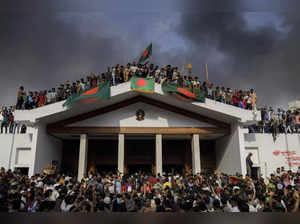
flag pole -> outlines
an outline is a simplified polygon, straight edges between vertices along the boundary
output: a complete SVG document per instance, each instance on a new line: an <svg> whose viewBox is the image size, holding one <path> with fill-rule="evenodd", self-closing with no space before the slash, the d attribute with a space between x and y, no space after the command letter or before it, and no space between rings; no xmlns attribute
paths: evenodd
<svg viewBox="0 0 300 224"><path fill-rule="evenodd" d="M153 48L152 50L153 45L152 44L152 40L151 43L151 53L149 66L148 77L150 77L150 67L152 63L152 54Z"/></svg>
<svg viewBox="0 0 300 224"><path fill-rule="evenodd" d="M208 83L208 64L206 64L206 83Z"/></svg>

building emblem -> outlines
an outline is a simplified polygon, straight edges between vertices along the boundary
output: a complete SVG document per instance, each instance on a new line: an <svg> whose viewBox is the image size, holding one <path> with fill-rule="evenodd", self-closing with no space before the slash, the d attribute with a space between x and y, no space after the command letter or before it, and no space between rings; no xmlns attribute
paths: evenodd
<svg viewBox="0 0 300 224"><path fill-rule="evenodd" d="M141 109L140 109L136 111L136 120L140 121L144 120L145 112Z"/></svg>

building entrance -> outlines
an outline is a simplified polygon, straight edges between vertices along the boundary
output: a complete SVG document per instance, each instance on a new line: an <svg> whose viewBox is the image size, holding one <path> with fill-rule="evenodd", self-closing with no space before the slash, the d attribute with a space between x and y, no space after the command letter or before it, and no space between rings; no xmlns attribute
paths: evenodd
<svg viewBox="0 0 300 224"><path fill-rule="evenodd" d="M28 167L19 167L17 168L14 169L18 171L23 175L28 175L29 169Z"/></svg>
<svg viewBox="0 0 300 224"><path fill-rule="evenodd" d="M152 174L152 165L150 164L132 164L127 166L127 174L143 173L147 174L148 173Z"/></svg>
<svg viewBox="0 0 300 224"><path fill-rule="evenodd" d="M108 174L111 173L116 173L117 171L117 166L115 165L96 165L96 171L102 175Z"/></svg>
<svg viewBox="0 0 300 224"><path fill-rule="evenodd" d="M185 166L182 164L169 164L167 165L163 165L163 169L164 173L169 174L175 175L176 174L184 174L185 172Z"/></svg>
<svg viewBox="0 0 300 224"><path fill-rule="evenodd" d="M216 170L216 161L215 144L215 140L204 140L200 141L200 150L201 166L201 170L205 172L214 172L212 171Z"/></svg>
<svg viewBox="0 0 300 224"><path fill-rule="evenodd" d="M193 158L192 151L192 142L189 136L179 138L164 136L160 144L155 135L148 135L140 136L126 135L123 144L124 145L123 152L124 156L122 162L124 169L122 168L124 173L129 174L142 172L147 173L156 173L157 169L161 169L156 167L156 155L157 145L162 144L161 154L162 158L161 163L162 167L162 173L181 173L192 173L193 166L192 165ZM117 136L111 136L107 137L102 137L102 139L90 138L88 142L87 159L87 166L86 173L89 174L91 170L100 173L116 172L118 169L118 153L120 147ZM75 139L73 140L63 140L63 153L61 165L62 172L76 175L78 170L80 141ZM215 140L200 140L200 149L201 171L215 171L216 165Z"/></svg>
<svg viewBox="0 0 300 224"><path fill-rule="evenodd" d="M163 147L162 151L163 155L163 172L166 173L179 173L181 174L187 172L191 172L192 166L191 167L192 161L191 144L191 140L189 139L181 139L177 140L164 139L163 142Z"/></svg>
<svg viewBox="0 0 300 224"><path fill-rule="evenodd" d="M153 172L153 168L155 164L155 139L150 137L148 138L141 139L138 138L134 139L134 138L129 136L129 139L125 139L125 173L130 174L142 172L147 173L151 173Z"/></svg>
<svg viewBox="0 0 300 224"><path fill-rule="evenodd" d="M94 170L100 173L107 172L115 172L117 169L118 144L117 139L110 138L112 139L89 139L88 144L87 167L87 174L90 170ZM78 170L79 150L79 140L64 140L63 143L62 157L62 161L61 168L64 173L76 174Z"/></svg>
<svg viewBox="0 0 300 224"><path fill-rule="evenodd" d="M115 139L105 139L101 140L91 139L88 143L88 166L87 164L88 171L91 169L96 168L96 171L100 173L115 172L117 171L118 148L118 141Z"/></svg>

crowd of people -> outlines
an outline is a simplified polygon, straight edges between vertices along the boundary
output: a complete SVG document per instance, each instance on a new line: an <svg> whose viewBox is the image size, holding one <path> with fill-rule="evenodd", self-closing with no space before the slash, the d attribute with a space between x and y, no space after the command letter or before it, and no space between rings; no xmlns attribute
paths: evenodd
<svg viewBox="0 0 300 224"><path fill-rule="evenodd" d="M2 121L0 118L1 130L1 134L6 133L4 134L11 133L17 133L19 134L26 133L26 126L25 124L21 124L18 122L14 120L14 111L13 107L2 107L2 108L0 111L0 115L2 115Z"/></svg>
<svg viewBox="0 0 300 224"><path fill-rule="evenodd" d="M288 110L284 110L279 108L276 112L271 106L269 109L263 108L259 111L261 111L261 121L257 124L248 127L249 129L249 133L271 133L275 139L278 134L282 133L287 134L300 133L300 110L293 110L295 111Z"/></svg>
<svg viewBox="0 0 300 224"><path fill-rule="evenodd" d="M237 174L233 176L220 173L182 174L170 174L154 175L141 172L129 175L123 175L108 173L91 172L79 182L75 176L57 173L49 174L37 174L31 177L22 174L17 170L13 171L2 168L0 172L0 212L98 212L102 213L109 212L223 212L299 212L300 178L300 166L297 172L286 171L280 168L266 180L261 177L251 179L250 177Z"/></svg>
<svg viewBox="0 0 300 224"><path fill-rule="evenodd" d="M51 90L33 91L27 92L22 85L17 92L17 102L14 108L18 110L28 110L40 107L49 104L65 100L70 96L95 87L99 84L109 81L114 86L129 81L133 76L146 77L153 77L157 83L161 83L165 81L169 84L177 85L179 87L189 87L194 91L203 91L207 98L249 110L257 111L257 98L254 89L247 91L216 86L209 82L201 82L198 77L193 75L191 70L186 72L183 68L180 72L178 68L170 65L158 67L152 64L146 64L144 65L135 62L129 63L125 66L117 64L115 67L108 67L106 72L97 74L92 73L86 77L72 83L68 81L57 88L52 88ZM300 133L300 124L299 111L285 111L280 109L276 112L271 108L261 108L262 120L260 123L249 127L249 133L272 133L275 139L278 133ZM25 126L19 125L13 121L12 107L8 109L2 109L3 120L1 126L1 133L5 132L13 133L17 130L22 132L22 126L24 133Z"/></svg>
<svg viewBox="0 0 300 224"><path fill-rule="evenodd" d="M97 74L96 73L92 73L85 78L83 78L72 83L68 80L65 84L61 84L58 89L54 88L50 90L31 91L27 92L22 85L17 92L17 100L16 109L20 110L25 109L34 109L49 104L67 99L71 95L85 91L97 86L98 84L110 81L111 85L114 86L129 81L133 76L146 77L153 77L157 83L162 83L163 80L167 80L168 83L172 83L180 87L191 87L195 91L203 91L206 93L206 97L221 102L236 106L245 109L256 109L256 94L253 88L248 91L244 91L236 89L233 91L232 89L219 86L215 86L211 83L207 82L201 82L198 77L193 75L191 71L185 72L184 70L179 71L177 67L173 67L170 65L160 67L152 64L146 64L144 65L133 62L134 63L129 63L125 66L117 64L115 67L108 67L106 72Z"/></svg>

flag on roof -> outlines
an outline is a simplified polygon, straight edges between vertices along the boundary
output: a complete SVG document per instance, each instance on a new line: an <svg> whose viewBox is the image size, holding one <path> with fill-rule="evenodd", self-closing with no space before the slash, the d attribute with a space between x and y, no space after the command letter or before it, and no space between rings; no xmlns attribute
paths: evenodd
<svg viewBox="0 0 300 224"><path fill-rule="evenodd" d="M152 57L152 43L150 43L150 45L144 50L142 55L139 60L139 63L144 63L151 55Z"/></svg>
<svg viewBox="0 0 300 224"><path fill-rule="evenodd" d="M152 93L154 92L155 82L154 78L144 78L135 76L131 78L131 89L135 91L147 93Z"/></svg>
<svg viewBox="0 0 300 224"><path fill-rule="evenodd" d="M67 101L62 105L65 106L70 106L74 104L76 102L86 104L94 102L99 100L108 99L110 98L110 82L107 82L103 84L100 84L96 87L92 89L83 92L81 93L71 95L73 96L68 97Z"/></svg>
<svg viewBox="0 0 300 224"><path fill-rule="evenodd" d="M201 90L194 91L193 88L185 87L178 87L177 85L171 84L166 84L164 81L161 86L162 86L162 90L164 93L173 94L178 98L182 100L193 100L205 103L205 92Z"/></svg>

